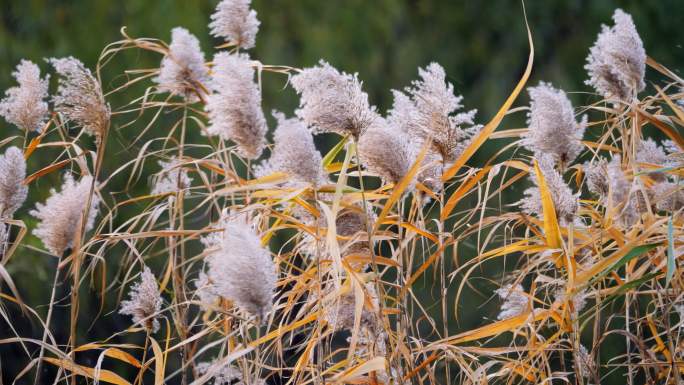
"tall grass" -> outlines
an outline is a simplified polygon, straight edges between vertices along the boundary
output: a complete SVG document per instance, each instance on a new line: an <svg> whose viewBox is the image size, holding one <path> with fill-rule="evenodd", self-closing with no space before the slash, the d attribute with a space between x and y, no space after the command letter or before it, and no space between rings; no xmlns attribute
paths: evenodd
<svg viewBox="0 0 684 385"><path fill-rule="evenodd" d="M262 63L246 54L260 25L248 2L224 0L212 18L212 34L227 40L208 63L192 33L176 27L172 43L128 36L105 47L93 72L74 59L51 60L61 84L48 106L44 79L23 61L17 72L18 87L8 93L0 112L19 129L0 142L22 148L24 158L42 166L27 173L11 149L0 163L0 210L3 214L0 314L5 325L0 344L16 346L20 355L1 359L21 368L10 381L21 383L203 384L322 383L383 384L598 383L613 375L623 376L626 383L682 383L682 266L682 195L681 185L684 113L683 79L645 54L629 15L616 11L614 27L604 27L587 63L595 103L574 109L563 92L546 83L530 89L532 105L513 107L530 76L535 55L530 31L528 60L516 88L502 91L502 107L488 123L479 125L474 111L460 111L468 102L455 94L438 63L419 70L420 79L395 94L395 106L384 115L373 107L358 75L345 74L324 62L307 69ZM8 271L11 263L33 248L25 244L30 231L44 243L43 253L56 261L50 298L40 303L26 303ZM302 98L296 115L277 113L273 144L267 142L268 121L261 107L261 84L265 71L281 76ZM37 230L12 217L24 186L32 187L56 174L66 180L46 202L26 202L39 222ZM160 57L160 68L127 70L108 90L101 81L108 64L127 52ZM478 312L461 304L500 302L501 312L470 331L458 325L458 312ZM478 169L468 162L486 141L513 139ZM327 154L318 153L311 133L336 132L340 140ZM108 316L131 321L105 338L90 338ZM501 129L508 115L528 113L528 128ZM125 128L128 151L117 155L106 151ZM23 336L19 324L29 322L43 338ZM97 302L99 314L82 314L81 303ZM152 139L145 134L153 127L162 127L168 135ZM103 169L104 157L118 157L118 168ZM126 180L124 192L111 188L119 180ZM668 136L662 145L648 138ZM142 185L150 193L135 195ZM518 191L531 183L523 198ZM109 106L114 99L128 102Z"/></svg>

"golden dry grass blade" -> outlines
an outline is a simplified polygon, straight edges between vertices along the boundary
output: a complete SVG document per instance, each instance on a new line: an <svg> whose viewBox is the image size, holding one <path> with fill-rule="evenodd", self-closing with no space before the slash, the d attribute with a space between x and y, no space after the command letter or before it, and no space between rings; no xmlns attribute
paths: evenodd
<svg viewBox="0 0 684 385"><path fill-rule="evenodd" d="M534 46L530 29L525 16L525 22L527 30L528 40L530 51L526 68L521 78L512 92L497 112L493 119L487 123L480 133L478 134L454 163L442 176L442 180L447 181L453 177L460 169L472 156L497 128L524 87L528 80L532 70L534 59Z"/></svg>

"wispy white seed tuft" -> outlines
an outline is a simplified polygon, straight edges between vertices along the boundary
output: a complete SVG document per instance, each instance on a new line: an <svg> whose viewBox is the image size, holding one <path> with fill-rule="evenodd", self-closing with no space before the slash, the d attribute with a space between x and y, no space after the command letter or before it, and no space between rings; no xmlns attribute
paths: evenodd
<svg viewBox="0 0 684 385"><path fill-rule="evenodd" d="M45 100L48 96L49 78L48 74L42 80L40 77L40 70L38 66L32 62L23 59L12 74L19 86L8 88L5 93L5 97L0 102L0 116L2 116L9 122L26 131L40 131L45 122L49 112L48 105Z"/></svg>
<svg viewBox="0 0 684 385"><path fill-rule="evenodd" d="M585 67L590 77L586 84L593 86L596 91L608 99L629 102L636 97L637 93L645 88L644 80L646 56L642 41L636 29L631 16L620 9L616 9L613 15L615 25L611 27L604 25L595 43L590 50Z"/></svg>
<svg viewBox="0 0 684 385"><path fill-rule="evenodd" d="M357 74L352 75L340 72L322 59L317 66L307 68L292 77L291 84L300 96L300 106L296 113L303 120L316 132L333 132L343 135L352 135L358 138L378 117L374 107L369 105L368 96L362 89L362 83L358 78Z"/></svg>
<svg viewBox="0 0 684 385"><path fill-rule="evenodd" d="M393 89L394 102L393 100L393 106L388 112L387 122L392 127L403 132L408 141L411 154L410 158L414 161L422 149L426 139L419 123L420 115L414 103L409 96L402 92ZM441 177L443 173L443 163L439 154L433 149L429 149L421 163L420 169L416 177L417 181L421 183L434 192L439 192L442 188Z"/></svg>
<svg viewBox="0 0 684 385"><path fill-rule="evenodd" d="M377 218L369 205L366 211L359 207L354 206L343 209L339 212L335 222L337 236L341 238L341 251L343 255L356 254L366 254L370 253L370 246L368 242L368 234L367 236L368 227L373 227Z"/></svg>
<svg viewBox="0 0 684 385"><path fill-rule="evenodd" d="M586 306L590 295L586 289L581 290L573 294L568 299L568 294L566 291L565 284L558 287L555 293L555 300L561 302L565 302L567 298L567 300L572 303L573 312L572 317L575 318Z"/></svg>
<svg viewBox="0 0 684 385"><path fill-rule="evenodd" d="M24 180L26 176L26 162L22 151L16 147L10 147L5 151L4 155L0 155L0 218L11 218L18 208L19 209L26 199L28 192L28 186L24 185Z"/></svg>
<svg viewBox="0 0 684 385"><path fill-rule="evenodd" d="M445 162L450 162L456 159L468 145L473 137L480 131L482 127L474 124L473 120L477 111L473 110L465 112L455 113L463 108L461 102L464 97L455 95L453 85L447 82L444 69L438 63L432 63L424 69L419 68L419 75L421 79L413 82L412 87L406 88L415 106L415 111L410 113L404 112L410 119L415 119L415 123L407 124L410 130L418 130L414 135L421 137L425 140L431 139L436 152L440 154ZM407 107L403 100L402 106Z"/></svg>
<svg viewBox="0 0 684 385"><path fill-rule="evenodd" d="M517 285L513 286L508 284L495 291L498 296L504 301L500 308L500 312L497 317L497 319L502 320L514 317L526 313L531 305L529 300L521 285Z"/></svg>
<svg viewBox="0 0 684 385"><path fill-rule="evenodd" d="M216 305L219 297L216 293L214 287L211 283L207 274L203 270L199 274L198 278L195 282L196 289L195 293L202 307L206 308L210 308Z"/></svg>
<svg viewBox="0 0 684 385"><path fill-rule="evenodd" d="M254 70L248 55L244 54L230 54L226 52L221 52L215 55L213 72L210 86L212 93L207 100L206 110L209 114L210 124L208 131L208 135L217 135L226 140L231 140L237 144L239 154L245 158L254 159L260 156L265 145L265 138L267 127L261 106L261 92L254 80Z"/></svg>
<svg viewBox="0 0 684 385"><path fill-rule="evenodd" d="M29 213L40 221L32 233L40 239L46 247L54 256L60 256L73 245L74 239L80 228L81 221L93 181L92 176L83 176L80 181L76 182L71 174L66 174L60 193L53 189L49 190L51 195L44 204L36 203L36 209ZM93 227L99 203L99 197L93 193L91 203L85 223L85 231L89 231Z"/></svg>
<svg viewBox="0 0 684 385"><path fill-rule="evenodd" d="M149 268L146 265L141 273L140 281L133 285L129 294L130 299L122 301L119 313L132 316L133 324L143 323L148 330L154 333L159 329L159 322L155 316L160 312L162 304L162 299L160 295L156 278Z"/></svg>
<svg viewBox="0 0 684 385"><path fill-rule="evenodd" d="M255 173L259 178L275 172L282 172L287 174L291 177L290 184L304 183L316 186L328 183L327 175L322 166L322 158L320 152L316 149L312 135L304 122L297 118L286 118L284 114L274 111L273 116L279 121L274 134L274 146L270 158L261 165L255 168Z"/></svg>
<svg viewBox="0 0 684 385"><path fill-rule="evenodd" d="M172 30L172 37L168 52L161 62L159 74L154 80L158 85L159 92L167 92L184 97L187 101L192 102L199 100L198 95L202 95L203 91L203 84L207 83L209 77L207 68L205 65L205 59L204 54L201 50L198 39L186 29L181 27L177 27Z"/></svg>
<svg viewBox="0 0 684 385"><path fill-rule="evenodd" d="M575 356L575 367L581 376L585 378L592 378L596 370L596 366L591 356L586 348L581 344L578 351Z"/></svg>
<svg viewBox="0 0 684 385"><path fill-rule="evenodd" d="M566 225L575 221L576 216L579 205L579 193L574 195L570 188L565 182L562 177L554 168L554 161L551 156L545 155L538 158L538 164L552 199L558 220L561 224ZM541 219L543 218L543 211L538 179L536 173L530 173L530 178L534 183L536 187L530 187L524 192L525 198L519 202L522 209L526 214L536 216Z"/></svg>
<svg viewBox="0 0 684 385"><path fill-rule="evenodd" d="M106 102L99 82L85 66L78 60L72 57L65 58L53 58L48 60L60 76L57 94L52 97L55 105L55 110L65 116L69 120L82 127L86 133L100 138L109 127L111 112L110 107Z"/></svg>
<svg viewBox="0 0 684 385"><path fill-rule="evenodd" d="M257 12L251 9L250 10L251 0L222 0L218 5L215 12L211 16L211 22L209 25L212 35L218 37L222 37L229 43L243 49L249 49L255 46L256 38L259 28L260 22L257 18Z"/></svg>
<svg viewBox="0 0 684 385"><path fill-rule="evenodd" d="M674 212L679 210L684 207L684 190L681 185L674 183L665 181L663 182L657 183L650 188L653 194L653 200L658 210L670 212Z"/></svg>
<svg viewBox="0 0 684 385"><path fill-rule="evenodd" d="M678 144L673 141L668 139L663 142L663 146L667 154L671 157L676 154L680 154L682 153L682 149L680 148Z"/></svg>
<svg viewBox="0 0 684 385"><path fill-rule="evenodd" d="M645 167L645 169L661 168L675 166L676 162L669 155L666 149L650 138L648 138L639 142L636 157L637 162L644 164L651 167ZM667 180L667 176L664 172L654 171L647 174L655 180L661 182Z"/></svg>
<svg viewBox="0 0 684 385"><path fill-rule="evenodd" d="M354 330L354 325L356 297L352 290L339 294L334 290L334 286L330 286L328 290L328 294L320 304L322 307L323 318L332 329L336 331L345 330ZM374 286L370 284L366 284L364 290L364 300L363 309L360 322L361 327L373 330L377 324L377 311L379 307L379 301Z"/></svg>
<svg viewBox="0 0 684 385"><path fill-rule="evenodd" d="M607 177L607 166L608 162L603 158L598 158L597 160L585 163L583 166L583 170L585 175L585 182L589 191L601 197L607 196L609 189L609 183Z"/></svg>
<svg viewBox="0 0 684 385"><path fill-rule="evenodd" d="M213 380L213 385L233 385L236 380L242 378L242 372L229 363L223 365L217 360L213 360L215 361L198 363L196 367L198 374L203 376L208 374Z"/></svg>
<svg viewBox="0 0 684 385"><path fill-rule="evenodd" d="M641 214L646 208L644 193L637 183L630 182L622 168L620 156L614 156L609 163L604 160L600 160L593 165L587 166L588 174L587 179L590 190L598 195L605 206L620 208L617 212L616 221L624 227L630 226L638 220Z"/></svg>
<svg viewBox="0 0 684 385"><path fill-rule="evenodd" d="M182 166L182 161L176 158L173 158L169 161L159 161L159 164L162 168L161 172L155 176L155 181L151 193L153 195L158 195L165 194L187 189L191 186L192 180L188 175L188 172Z"/></svg>
<svg viewBox="0 0 684 385"><path fill-rule="evenodd" d="M586 115L580 123L576 121L572 105L564 91L553 88L552 84L541 82L538 86L528 88L531 101L527 120L528 130L523 139L522 144L538 155L547 154L553 156L554 160L563 165L571 164L584 148L581 142L587 124Z"/></svg>
<svg viewBox="0 0 684 385"><path fill-rule="evenodd" d="M409 138L403 131L387 124L384 118L378 117L373 123L361 136L358 142L358 148L360 160L366 167L370 171L378 175L386 182L396 184L407 174L413 163L413 154L409 144Z"/></svg>
<svg viewBox="0 0 684 385"><path fill-rule="evenodd" d="M261 245L261 239L243 216L238 216L224 220L224 230L217 249L211 250L211 254L207 258L209 268L208 275L215 293L220 296L233 301L240 309L255 316L262 321L267 313L272 309L274 292L277 278L275 265L268 250Z"/></svg>
<svg viewBox="0 0 684 385"><path fill-rule="evenodd" d="M352 255L368 255L370 251L367 232L368 226L372 227L377 218L369 205L366 212L360 207L356 206L351 206L340 210L335 221L335 227L337 238L340 248L341 257L346 257ZM313 257L326 252L325 239L325 235L318 241L313 235L306 233L302 242L301 252L310 257ZM322 236L330 229L325 217L321 216L316 220L312 220L307 225L314 227L318 226ZM365 264L359 265L353 262L351 267L365 267Z"/></svg>

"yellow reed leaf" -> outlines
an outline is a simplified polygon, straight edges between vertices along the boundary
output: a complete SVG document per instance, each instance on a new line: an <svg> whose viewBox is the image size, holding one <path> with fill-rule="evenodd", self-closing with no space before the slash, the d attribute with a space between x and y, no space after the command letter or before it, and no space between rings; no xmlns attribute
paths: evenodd
<svg viewBox="0 0 684 385"><path fill-rule="evenodd" d="M108 370L98 370L85 366L79 365L68 359L61 359L48 357L44 357L43 360L54 365L71 372L75 375L77 375L112 384L123 385L130 385L130 383L116 374Z"/></svg>

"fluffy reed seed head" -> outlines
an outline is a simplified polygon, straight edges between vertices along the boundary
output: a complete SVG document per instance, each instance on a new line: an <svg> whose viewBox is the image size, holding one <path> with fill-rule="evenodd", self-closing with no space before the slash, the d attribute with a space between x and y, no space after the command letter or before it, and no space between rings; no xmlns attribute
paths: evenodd
<svg viewBox="0 0 684 385"><path fill-rule="evenodd" d="M404 125L410 129L417 131L414 135L429 140L431 139L436 152L440 154L445 162L450 162L458 158L474 136L481 130L482 126L474 124L474 118L477 110L455 113L463 108L461 102L464 97L455 95L453 85L447 82L444 69L438 63L431 63L425 69L419 68L419 75L421 79L412 82L412 87L405 89L411 96L415 110L411 112L395 113L398 119L403 116L415 119L415 123L406 122ZM411 108L404 100L399 106L395 106L395 110L400 107ZM395 92L395 101L397 97Z"/></svg>
<svg viewBox="0 0 684 385"><path fill-rule="evenodd" d="M273 296L277 280L276 267L271 257L270 252L261 245L261 239L243 216L227 219L224 223L225 227L217 249L208 256L208 275L215 293L220 296L233 301L240 309L262 320L273 307Z"/></svg>
<svg viewBox="0 0 684 385"><path fill-rule="evenodd" d="M215 291L214 285L211 282L208 276L204 271L200 271L199 275L195 283L196 291L195 289L195 294L202 307L206 309L211 309L212 306L216 305L219 298Z"/></svg>
<svg viewBox="0 0 684 385"><path fill-rule="evenodd" d="M502 320L514 317L527 312L529 306L531 306L529 299L524 291L523 287L519 284L514 286L508 283L494 292L504 301L501 306L500 311L497 317L498 320Z"/></svg>
<svg viewBox="0 0 684 385"><path fill-rule="evenodd" d="M130 299L122 301L119 313L132 316L133 323L144 323L145 328L153 333L157 332L160 326L159 322L155 316L160 312L163 300L160 295L156 278L149 268L146 265L140 275L140 281L133 285L129 293Z"/></svg>
<svg viewBox="0 0 684 385"><path fill-rule="evenodd" d="M419 115L415 105L409 96L402 92L393 89L394 102L393 100L393 106L388 112L387 122L392 127L402 132L408 142L408 146L411 153L410 157L414 162L426 141L419 123ZM441 181L441 177L443 173L443 163L439 154L434 149L430 149L426 154L421 163L420 169L415 179L434 192L439 192L443 186Z"/></svg>
<svg viewBox="0 0 684 385"><path fill-rule="evenodd" d="M211 30L211 35L224 38L230 44L243 49L249 49L255 47L256 38L259 28L260 22L257 18L257 12L251 9L250 10L251 0L222 0L217 6L216 10L211 16L211 22L209 26Z"/></svg>
<svg viewBox="0 0 684 385"><path fill-rule="evenodd" d="M242 372L238 369L230 364L221 365L217 360L210 362L202 362L197 364L196 367L197 373L202 376L208 373L210 373L214 385L233 385L236 380L242 378Z"/></svg>
<svg viewBox="0 0 684 385"><path fill-rule="evenodd" d="M0 155L0 218L11 218L18 208L19 209L26 199L28 192L28 186L24 185L24 180L26 176L26 162L22 151L16 147L10 147L5 151L4 155Z"/></svg>
<svg viewBox="0 0 684 385"><path fill-rule="evenodd" d="M608 162L604 158L600 158L592 162L587 162L583 165L583 169L585 176L585 182L587 187L590 192L601 197L607 196L609 189L609 183L607 179L607 166Z"/></svg>
<svg viewBox="0 0 684 385"><path fill-rule="evenodd" d="M82 127L85 132L99 139L108 130L111 114L111 110L105 99L99 82L85 66L78 60L72 57L65 58L52 58L48 60L60 76L57 94L52 97L55 106L55 110L65 116L69 120Z"/></svg>
<svg viewBox="0 0 684 385"><path fill-rule="evenodd" d="M413 154L409 142L408 136L400 130L390 125L380 116L361 136L358 142L358 148L360 160L366 167L370 171L378 175L386 182L396 184L407 174L413 163Z"/></svg>
<svg viewBox="0 0 684 385"><path fill-rule="evenodd" d="M639 142L636 157L636 161L643 164L646 164L652 167L644 167L648 170L654 167L661 168L676 166L676 161L671 157L667 147L660 146L657 142L650 138L648 138ZM657 182L663 182L667 180L667 174L659 171L652 171L647 174Z"/></svg>
<svg viewBox="0 0 684 385"><path fill-rule="evenodd" d="M209 115L210 125L207 131L209 135L217 135L226 140L231 140L237 144L238 153L245 158L254 159L260 156L265 145L267 128L266 122L261 107L261 92L254 80L254 70L248 55L244 54L230 54L226 52L219 52L214 57L214 66L210 86L212 93L208 96L205 108Z"/></svg>
<svg viewBox="0 0 684 385"><path fill-rule="evenodd" d="M523 139L522 144L536 154L550 154L556 162L566 165L573 162L583 149L581 141L587 124L586 115L579 124L575 118L572 105L564 91L554 88L551 84L542 82L538 86L528 88L531 101L528 116L528 130Z"/></svg>
<svg viewBox="0 0 684 385"><path fill-rule="evenodd" d="M644 193L637 184L629 181L622 168L620 156L614 156L609 163L605 159L600 159L592 163L585 165L586 179L587 185L590 191L598 195L602 204L613 207L620 207L615 220L624 227L629 227L639 219L641 212L645 211L646 207Z"/></svg>
<svg viewBox="0 0 684 385"><path fill-rule="evenodd" d="M574 195L570 188L565 182L560 174L555 170L553 158L549 155L538 156L537 161L541 172L543 176L552 199L558 220L561 224L566 225L575 221L576 216L579 205L579 193ZM522 209L526 214L535 216L541 219L543 218L543 212L539 182L536 173L531 173L530 178L536 187L530 187L524 192L525 198L519 202Z"/></svg>
<svg viewBox="0 0 684 385"><path fill-rule="evenodd" d="M581 376L587 379L591 379L596 371L596 366L589 352L585 346L580 344L575 356L574 365L577 370Z"/></svg>
<svg viewBox="0 0 684 385"><path fill-rule="evenodd" d="M48 103L44 100L48 97L49 75L46 75L42 80L40 77L40 70L38 66L32 62L27 60L22 60L17 66L12 74L19 86L8 88L5 93L5 97L0 102L0 116L2 116L9 122L26 131L40 131L44 124L49 113Z"/></svg>
<svg viewBox="0 0 684 385"><path fill-rule="evenodd" d="M351 135L357 138L379 117L374 107L369 105L368 96L362 89L362 83L358 78L358 74L352 75L340 72L322 59L317 66L305 69L292 77L291 84L300 96L300 107L295 113L313 129L314 133L323 132L333 132L343 135Z"/></svg>
<svg viewBox="0 0 684 385"><path fill-rule="evenodd" d="M158 195L165 194L187 189L191 186L193 179L188 176L187 170L182 167L182 160L173 157L170 161L160 161L158 162L162 169L162 170L159 174L155 176L155 181L151 193L153 195Z"/></svg>
<svg viewBox="0 0 684 385"><path fill-rule="evenodd" d="M364 213L363 209L357 206L354 206L341 209L335 220L335 226L342 257L347 257L351 255L366 255L370 253L370 249L367 234L367 225L373 226L376 219L375 214L370 207L367 207L368 211ZM307 256L312 257L326 253L325 236L319 239L308 233L305 233L301 245L300 251ZM303 218L309 226L321 228L321 234L325 234L329 226L327 223L326 218L322 216L316 219L312 217ZM366 264L351 263L353 268L361 267L360 271L365 269Z"/></svg>
<svg viewBox="0 0 684 385"><path fill-rule="evenodd" d="M370 206L365 211L359 207L353 206L340 211L336 219L336 231L338 236L344 238L342 246L342 251L343 255L358 254L366 254L370 252L370 247L367 236L368 226L372 227L375 223L376 217Z"/></svg>
<svg viewBox="0 0 684 385"><path fill-rule="evenodd" d="M653 195L653 200L657 209L663 211L670 212L674 212L684 208L684 190L681 185L667 181L663 182L657 183L650 188Z"/></svg>
<svg viewBox="0 0 684 385"><path fill-rule="evenodd" d="M9 230L8 226L4 222L0 222L0 258L4 257L5 254L7 250L8 246L7 242L9 241Z"/></svg>
<svg viewBox="0 0 684 385"><path fill-rule="evenodd" d="M571 304L572 302L573 314L570 315L574 318L577 318L577 315L586 307L588 300L592 295L585 289L579 291L572 295L568 299L568 294L566 293L565 282L563 282L563 285L559 285L556 290L554 294L554 300L560 302L565 302L567 299Z"/></svg>
<svg viewBox="0 0 684 385"><path fill-rule="evenodd" d="M320 152L316 149L312 135L304 122L297 118L287 118L283 113L274 111L273 115L278 123L274 135L274 146L270 158L261 165L255 168L255 174L259 177L265 176L275 172L283 172L292 177L290 184L304 183L313 185L315 187L328 183L327 174L322 166L322 158Z"/></svg>
<svg viewBox="0 0 684 385"><path fill-rule="evenodd" d="M587 58L587 63L584 68L588 71L589 77L585 84L593 86L596 91L607 99L615 101L630 102L636 97L637 93L645 88L644 80L646 56L642 41L637 31L631 16L620 9L616 9L612 17L615 23L612 28L602 24L602 29Z"/></svg>
<svg viewBox="0 0 684 385"><path fill-rule="evenodd" d="M207 68L205 65L205 58L200 46L198 39L186 29L181 27L172 28L172 37L168 52L161 62L159 74L153 81L158 84L158 90L161 92L167 92L181 96L189 102L194 102L199 100L198 95L203 94L202 85L206 83L209 77Z"/></svg>
<svg viewBox="0 0 684 385"><path fill-rule="evenodd" d="M36 209L29 213L40 221L32 233L40 239L46 247L54 256L60 256L73 245L74 239L80 228L81 219L86 208L87 199L93 180L92 176L84 176L77 183L71 174L66 174L60 191L58 192L54 189L49 190L51 195L44 204L36 203ZM85 231L89 231L93 227L99 203L99 197L94 193L91 199L91 203L85 223Z"/></svg>
<svg viewBox="0 0 684 385"><path fill-rule="evenodd" d="M334 285L331 285L327 292L332 297L320 304L322 307L323 318L332 329L336 331L345 330L354 330L354 325L356 297L352 290L339 295L334 292ZM361 327L371 330L375 330L377 323L377 317L376 313L379 306L379 300L373 284L365 284L364 293L364 302L360 322Z"/></svg>

